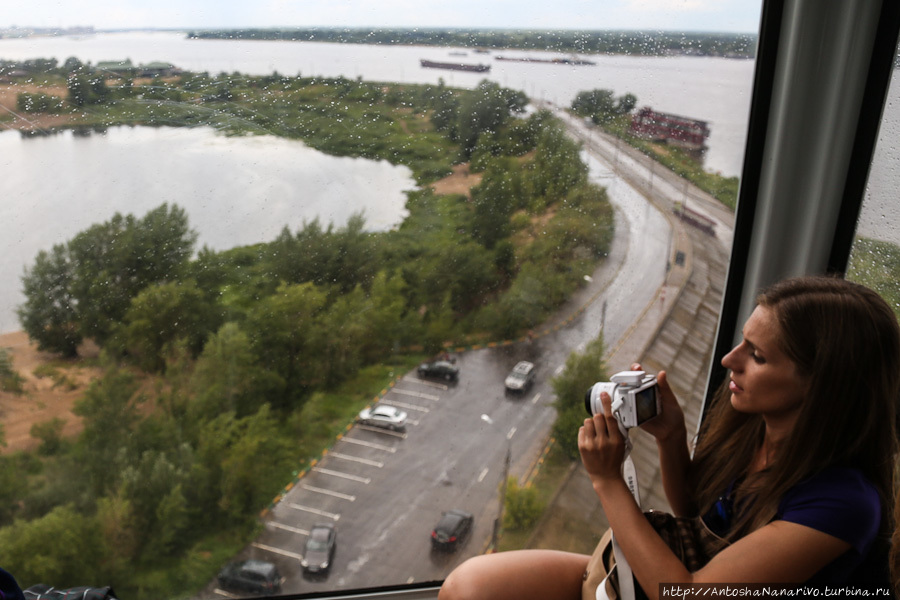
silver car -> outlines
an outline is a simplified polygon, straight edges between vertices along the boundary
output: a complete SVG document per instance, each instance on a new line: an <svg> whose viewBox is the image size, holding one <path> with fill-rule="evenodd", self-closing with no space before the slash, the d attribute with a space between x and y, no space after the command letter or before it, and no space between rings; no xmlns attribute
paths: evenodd
<svg viewBox="0 0 900 600"><path fill-rule="evenodd" d="M534 382L535 374L535 364L525 361L519 361L505 379L505 387L508 392L523 392L530 388Z"/></svg>
<svg viewBox="0 0 900 600"><path fill-rule="evenodd" d="M370 408L363 409L359 415L357 421L362 424L388 429L394 431L405 431L407 420L407 413L392 406L379 404L370 409Z"/></svg>

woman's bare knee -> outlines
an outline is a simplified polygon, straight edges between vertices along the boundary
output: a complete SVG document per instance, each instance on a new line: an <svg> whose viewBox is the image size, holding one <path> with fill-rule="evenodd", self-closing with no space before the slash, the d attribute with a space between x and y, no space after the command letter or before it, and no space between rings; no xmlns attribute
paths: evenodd
<svg viewBox="0 0 900 600"><path fill-rule="evenodd" d="M580 598L581 579L589 557L569 553L539 550L525 550L478 556L463 562L448 576L439 593L439 600L519 600L555 598Z"/></svg>
<svg viewBox="0 0 900 600"><path fill-rule="evenodd" d="M483 564L485 556L478 556L469 559L458 566L445 580L439 592L438 600L475 600L479 598L488 598L484 594L489 593L485 579L489 571L489 566Z"/></svg>

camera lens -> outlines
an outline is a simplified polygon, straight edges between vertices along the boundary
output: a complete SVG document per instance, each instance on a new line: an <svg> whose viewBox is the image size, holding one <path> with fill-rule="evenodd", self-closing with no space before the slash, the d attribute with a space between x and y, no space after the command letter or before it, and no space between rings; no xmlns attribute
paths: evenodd
<svg viewBox="0 0 900 600"><path fill-rule="evenodd" d="M589 388L585 395L585 399L584 401L586 410L589 415L593 416L592 403L591 401L593 393L593 387Z"/></svg>

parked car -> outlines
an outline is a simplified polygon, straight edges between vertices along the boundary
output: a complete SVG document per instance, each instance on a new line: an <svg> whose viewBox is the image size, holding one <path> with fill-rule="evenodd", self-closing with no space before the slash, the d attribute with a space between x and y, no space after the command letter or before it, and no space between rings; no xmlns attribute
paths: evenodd
<svg viewBox="0 0 900 600"><path fill-rule="evenodd" d="M420 364L417 370L419 377L433 377L446 379L448 381L457 379L459 374L459 367L449 361L443 360L432 361Z"/></svg>
<svg viewBox="0 0 900 600"><path fill-rule="evenodd" d="M220 586L230 591L256 593L270 595L279 593L284 580L273 563L251 559L228 564L220 572L217 579Z"/></svg>
<svg viewBox="0 0 900 600"><path fill-rule="evenodd" d="M330 570L333 560L336 547L336 531L334 525L329 523L321 523L312 527L306 542L305 549L301 565L305 573L312 575L320 575L327 574Z"/></svg>
<svg viewBox="0 0 900 600"><path fill-rule="evenodd" d="M472 514L463 510L453 509L443 513L441 518L431 533L432 545L434 549L445 551L453 551L469 537L474 523L474 518Z"/></svg>
<svg viewBox="0 0 900 600"><path fill-rule="evenodd" d="M505 380L505 387L508 392L523 392L529 389L533 385L535 377L535 365L527 361L520 361L514 367Z"/></svg>
<svg viewBox="0 0 900 600"><path fill-rule="evenodd" d="M389 405L379 404L372 408L363 409L359 414L357 421L362 424L383 428L395 431L405 431L407 420L407 413Z"/></svg>

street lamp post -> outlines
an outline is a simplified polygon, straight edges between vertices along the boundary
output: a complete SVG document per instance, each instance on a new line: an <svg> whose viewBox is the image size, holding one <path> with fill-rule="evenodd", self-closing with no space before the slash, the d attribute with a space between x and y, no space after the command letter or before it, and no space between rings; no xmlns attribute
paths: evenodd
<svg viewBox="0 0 900 600"><path fill-rule="evenodd" d="M499 501L498 514L494 522L490 546L495 552L498 546L500 530L502 526L503 515L505 504L511 458L511 441L507 438L505 458L501 482L499 488ZM493 426L493 421L490 416L486 414L481 414L481 420Z"/></svg>

